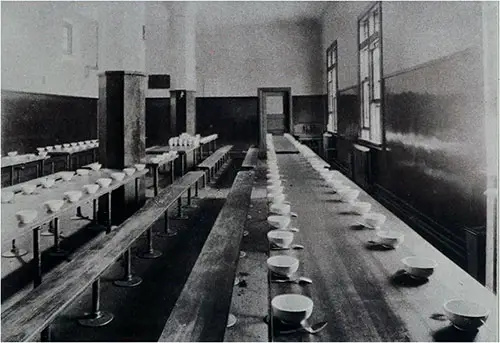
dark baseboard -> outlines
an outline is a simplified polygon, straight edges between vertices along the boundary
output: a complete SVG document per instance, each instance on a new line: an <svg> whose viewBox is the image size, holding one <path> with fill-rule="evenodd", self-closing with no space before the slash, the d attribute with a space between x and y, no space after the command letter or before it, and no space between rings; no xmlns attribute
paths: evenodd
<svg viewBox="0 0 500 343"><path fill-rule="evenodd" d="M420 212L409 204L404 201L388 190L378 184L374 184L371 189L371 194L374 198L391 211L436 248L442 252L458 265L466 270L467 267L467 259L466 244L465 240L455 235L446 228ZM456 237L452 240L450 237Z"/></svg>

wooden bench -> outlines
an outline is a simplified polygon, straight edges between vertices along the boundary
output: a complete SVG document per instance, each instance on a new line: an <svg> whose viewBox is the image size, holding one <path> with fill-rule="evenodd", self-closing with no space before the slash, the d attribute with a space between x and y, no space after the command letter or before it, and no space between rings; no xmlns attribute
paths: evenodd
<svg viewBox="0 0 500 343"><path fill-rule="evenodd" d="M241 241L249 207L254 175L254 171L241 171L237 175L225 204L218 216L211 231L169 318L159 340L160 341L222 341L226 327L230 306L235 275L239 257L239 249Z"/></svg>
<svg viewBox="0 0 500 343"><path fill-rule="evenodd" d="M99 310L99 277L107 268L117 261L120 256L125 254L126 270L123 282L130 281L130 246L163 215L168 219L168 208L174 204L193 184L203 176L204 172L190 172L174 184L164 189L157 197L147 200L144 206L131 217L114 230L92 241L81 251L73 256L70 262L61 265L52 271L38 287L34 289L21 299L2 312L2 341L31 341L38 340L35 336L45 330L55 318L92 284L93 292L92 310L90 319L104 320L110 318L108 322L114 318L109 313Z"/></svg>
<svg viewBox="0 0 500 343"><path fill-rule="evenodd" d="M256 168L258 160L258 152L259 152L258 148L249 148L247 152L244 160L241 166L242 170L252 170Z"/></svg>
<svg viewBox="0 0 500 343"><path fill-rule="evenodd" d="M196 168L207 171L207 179L205 183L210 181L217 172L222 165L227 161L229 155L229 151L232 149L233 145L225 145L216 151L202 162L196 166L198 167Z"/></svg>

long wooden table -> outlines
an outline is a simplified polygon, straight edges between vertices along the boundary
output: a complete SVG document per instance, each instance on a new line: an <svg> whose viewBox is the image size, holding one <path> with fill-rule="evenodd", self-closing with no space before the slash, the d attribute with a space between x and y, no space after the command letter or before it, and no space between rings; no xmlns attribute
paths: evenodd
<svg viewBox="0 0 500 343"><path fill-rule="evenodd" d="M143 162L146 164L147 168L152 171L153 179L154 196L157 196L159 193L159 168L167 164L170 164L170 171L171 183L175 182L175 172L174 161L179 157L178 153L177 155L162 159L159 163L154 163L150 160L155 156L151 154L146 157Z"/></svg>
<svg viewBox="0 0 500 343"><path fill-rule="evenodd" d="M60 157L65 159L65 170L75 170L81 167L86 164L96 162L97 160L98 147L90 146L79 146L78 149L70 152L64 150L64 148L48 152L48 155L52 158L56 158ZM80 160L86 155L92 154L91 161L87 160L83 161ZM52 168L52 173L55 172L53 163Z"/></svg>
<svg viewBox="0 0 500 343"><path fill-rule="evenodd" d="M401 231L404 235L404 241L395 250L386 250L369 244L369 240L376 240L375 231L357 226L360 217L350 213L350 206L337 200L336 196L319 174L310 166L302 155L277 155L279 168L285 180L285 193L298 217L292 220L292 224L301 230L295 234L294 242L305 245L305 250L287 251L271 251L270 255L285 254L296 256L300 261L298 275L310 277L314 284L303 286L288 284L270 283L271 298L281 293L301 293L312 298L314 307L310 322L328 321L327 328L315 335L303 333L280 334L273 320L272 337L274 341L460 341L464 340L489 341L498 341L497 324L497 299L495 295L479 283L362 190L358 200L372 203L372 212L384 213L388 218L383 227ZM480 328L477 334L467 334L452 327L449 321L438 320L438 313L443 314L443 303L455 297L479 303L492 310L486 324ZM412 255L428 257L437 261L438 266L428 282L417 283L401 272L403 265L400 259ZM360 189L344 176L343 181L352 188Z"/></svg>
<svg viewBox="0 0 500 343"><path fill-rule="evenodd" d="M46 156L42 157L43 156L29 154L12 157L2 157L1 161L2 175L2 184L5 186L11 186L15 184L21 182L22 175L22 171L29 168L30 165L36 167L36 177L42 176L44 172L44 163L50 157ZM17 179L16 176L16 170L17 172Z"/></svg>
<svg viewBox="0 0 500 343"><path fill-rule="evenodd" d="M196 145L192 145L190 146L154 146L146 149L146 154L161 154L166 153L172 151L176 151L181 157L180 161L181 163L180 167L181 171L181 176L185 174L186 170L187 160L187 154L193 151L193 166L197 165L197 157L196 150L200 147Z"/></svg>
<svg viewBox="0 0 500 343"><path fill-rule="evenodd" d="M96 217L97 199L102 196L107 196L110 198L108 203L111 204L111 197L112 191L130 182L135 181L136 191L136 197L138 197L138 180L148 172L147 170L137 171L131 176L127 176L121 181L113 180L109 187L105 188L99 188L95 194L87 194L82 190L83 185L96 183L97 179L107 177L116 170L102 169L98 171L91 171L87 176L81 176L75 175L71 181L57 181L54 186L48 189L37 187L34 193L30 195L16 194L14 202L1 204L2 215L1 222L2 243L8 242L24 235L31 233L33 234L33 257L35 261L35 277L34 275L35 286L41 283L42 272L41 271L41 253L39 245L41 226L58 218L66 213L70 213L89 201L93 201L94 215L94 219ZM64 193L68 191L74 191L76 190L82 191L83 195L77 202L71 203L66 201L60 210L54 213L48 212L44 207L43 202L50 200L64 199ZM16 218L15 213L27 209L37 210L38 214L35 220L28 224L20 224ZM109 232L111 225L111 206L107 210L107 229ZM56 221L56 230L54 237L56 243L58 238Z"/></svg>
<svg viewBox="0 0 500 343"><path fill-rule="evenodd" d="M273 137L274 146L276 154L293 153L295 154L299 152L297 148L284 136L273 136L272 139Z"/></svg>

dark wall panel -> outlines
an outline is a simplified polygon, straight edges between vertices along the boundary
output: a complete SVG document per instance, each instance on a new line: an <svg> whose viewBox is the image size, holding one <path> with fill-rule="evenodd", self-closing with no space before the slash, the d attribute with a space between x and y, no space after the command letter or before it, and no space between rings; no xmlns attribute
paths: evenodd
<svg viewBox="0 0 500 343"><path fill-rule="evenodd" d="M258 114L258 97L219 97L215 98L203 97L196 98L196 132L203 136L215 133L219 133L219 139L223 142L230 142L234 143L239 142L249 144L258 144L259 123Z"/></svg>
<svg viewBox="0 0 500 343"><path fill-rule="evenodd" d="M303 95L301 96L293 96L292 99L293 112L294 132L295 134L308 133L315 133L320 134L324 132L326 109L326 95Z"/></svg>
<svg viewBox="0 0 500 343"><path fill-rule="evenodd" d="M170 98L146 98L146 148L155 145L166 145L171 135L170 118Z"/></svg>
<svg viewBox="0 0 500 343"><path fill-rule="evenodd" d="M458 228L464 225L483 225L485 220L485 198L482 194L486 188L486 164L484 134L481 56L476 50L470 49L385 79L385 112L387 145L389 149L378 173L378 183L431 218L452 230L458 235L464 234Z"/></svg>
<svg viewBox="0 0 500 343"><path fill-rule="evenodd" d="M36 147L97 138L97 99L18 92L2 90L1 95L2 108L1 113L2 155L9 151L16 150L22 153L29 153L36 152Z"/></svg>

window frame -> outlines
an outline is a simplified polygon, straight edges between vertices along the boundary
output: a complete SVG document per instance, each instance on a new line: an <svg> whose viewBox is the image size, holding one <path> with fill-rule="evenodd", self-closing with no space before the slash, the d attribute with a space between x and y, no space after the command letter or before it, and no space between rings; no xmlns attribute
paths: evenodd
<svg viewBox="0 0 500 343"><path fill-rule="evenodd" d="M338 133L338 67L338 45L336 39L326 50L326 76L327 98L327 112L326 131L334 134ZM333 93L330 87L330 83L334 84L334 91ZM332 127L329 126L331 116L332 120ZM329 76L334 73L334 78ZM331 105L332 111L330 111L330 103Z"/></svg>
<svg viewBox="0 0 500 343"><path fill-rule="evenodd" d="M360 101L359 106L360 114L359 118L360 122L358 140L372 146L378 147L382 147L386 145L385 138L384 98L383 61L382 2L379 1L366 8L358 18L357 23L358 78L358 86ZM373 52L378 48L379 57L379 99L375 98L374 71ZM365 48L368 68L368 74L367 78L362 79L362 53ZM374 105L379 107L379 124L378 128L373 127L372 118L373 113L371 109ZM380 140L378 141L371 137L375 132L379 132ZM373 31L370 36L371 24L370 18L373 22ZM368 108L368 116L366 119L365 104ZM368 83L368 94L365 94L366 83ZM368 104L364 103L365 95L368 99ZM367 33L363 32L366 27Z"/></svg>
<svg viewBox="0 0 500 343"><path fill-rule="evenodd" d="M62 26L63 34L66 33L66 37L62 36L65 41L63 41L62 52L64 56L73 56L75 55L74 34L74 24L67 20L63 20Z"/></svg>

